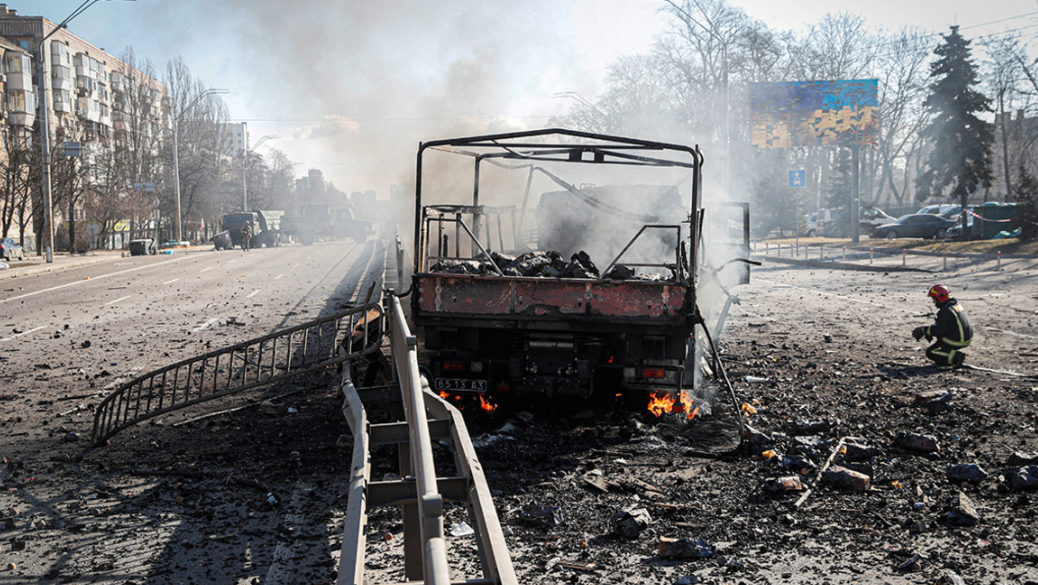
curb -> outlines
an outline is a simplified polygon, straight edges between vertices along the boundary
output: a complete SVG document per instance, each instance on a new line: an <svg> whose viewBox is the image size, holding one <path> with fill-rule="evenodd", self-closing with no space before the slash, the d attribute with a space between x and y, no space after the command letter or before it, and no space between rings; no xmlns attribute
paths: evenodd
<svg viewBox="0 0 1038 585"><path fill-rule="evenodd" d="M36 266L21 268L13 268L6 271L0 272L0 278L16 278L51 272L56 272L122 259L124 256L113 254L81 259L76 259L67 263L53 263Z"/></svg>
<svg viewBox="0 0 1038 585"><path fill-rule="evenodd" d="M802 260L791 258L786 258L756 255L755 259L759 260L799 266L814 267L812 268L870 272L880 272L884 273L895 272L913 272L932 273L935 271L922 268L897 266L887 267L855 264L844 262L817 260Z"/></svg>

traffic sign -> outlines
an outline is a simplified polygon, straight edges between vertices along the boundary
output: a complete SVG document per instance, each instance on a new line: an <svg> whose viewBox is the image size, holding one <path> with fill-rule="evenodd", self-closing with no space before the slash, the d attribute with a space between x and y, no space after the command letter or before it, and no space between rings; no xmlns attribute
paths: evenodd
<svg viewBox="0 0 1038 585"><path fill-rule="evenodd" d="M788 173L788 186L791 188L802 188L806 186L806 172L803 168L799 170L790 170Z"/></svg>

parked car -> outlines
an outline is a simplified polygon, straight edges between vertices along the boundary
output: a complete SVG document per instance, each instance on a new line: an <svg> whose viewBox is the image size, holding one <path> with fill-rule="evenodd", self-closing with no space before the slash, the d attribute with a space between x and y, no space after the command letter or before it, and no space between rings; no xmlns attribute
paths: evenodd
<svg viewBox="0 0 1038 585"><path fill-rule="evenodd" d="M895 222L876 227L872 234L872 238L896 239L900 237L917 238L931 238L944 239L947 235L948 230L955 226L957 222L943 218L936 214L910 214L901 217Z"/></svg>
<svg viewBox="0 0 1038 585"><path fill-rule="evenodd" d="M154 238L143 238L141 239L132 240L129 244L129 249L131 256L150 255L156 255L158 251Z"/></svg>
<svg viewBox="0 0 1038 585"><path fill-rule="evenodd" d="M961 206L950 204L937 204L933 205L925 206L915 213L918 214L932 214L941 215L951 209L961 209Z"/></svg>
<svg viewBox="0 0 1038 585"><path fill-rule="evenodd" d="M0 258L9 261L16 259L20 260L24 260L24 250L15 240L8 238L4 238L0 243Z"/></svg>

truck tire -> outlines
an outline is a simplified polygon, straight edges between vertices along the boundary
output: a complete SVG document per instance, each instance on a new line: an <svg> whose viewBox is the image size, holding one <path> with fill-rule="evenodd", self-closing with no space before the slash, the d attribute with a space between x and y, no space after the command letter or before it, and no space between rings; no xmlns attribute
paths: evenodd
<svg viewBox="0 0 1038 585"><path fill-rule="evenodd" d="M315 240L313 234L308 233L304 233L300 235L300 242L304 245L308 246L314 243Z"/></svg>

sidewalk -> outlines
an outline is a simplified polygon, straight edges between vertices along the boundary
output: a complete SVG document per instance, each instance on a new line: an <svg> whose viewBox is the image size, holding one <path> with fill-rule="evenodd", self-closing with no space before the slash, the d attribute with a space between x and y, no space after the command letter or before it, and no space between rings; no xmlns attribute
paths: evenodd
<svg viewBox="0 0 1038 585"><path fill-rule="evenodd" d="M16 278L41 273L62 271L98 263L114 261L123 257L123 251L119 250L111 251L94 251L85 255L71 255L59 252L54 255L52 263L47 263L44 256L26 255L25 260L8 262L9 268L5 270L0 270L0 278Z"/></svg>

